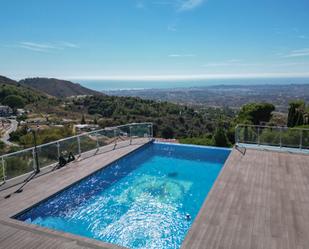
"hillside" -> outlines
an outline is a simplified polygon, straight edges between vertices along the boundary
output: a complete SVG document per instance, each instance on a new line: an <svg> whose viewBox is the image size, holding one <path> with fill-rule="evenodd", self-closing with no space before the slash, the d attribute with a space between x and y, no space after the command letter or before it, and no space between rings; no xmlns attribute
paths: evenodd
<svg viewBox="0 0 309 249"><path fill-rule="evenodd" d="M4 84L17 85L17 82L4 76L1 76L0 74L0 84Z"/></svg>
<svg viewBox="0 0 309 249"><path fill-rule="evenodd" d="M11 96L18 96L20 97L22 102L25 104L35 103L40 100L45 99L48 97L46 94L39 91L35 89L25 86L24 86L13 80L5 77L4 76L0 76L0 103L2 104L6 104L6 98Z"/></svg>
<svg viewBox="0 0 309 249"><path fill-rule="evenodd" d="M60 98L83 95L103 95L102 93L86 88L76 83L73 83L69 81L62 80L51 78L29 78L27 79L21 80L19 83L23 85L37 89L49 95L59 98Z"/></svg>
<svg viewBox="0 0 309 249"><path fill-rule="evenodd" d="M139 98L129 97L103 96L91 96L84 98L74 98L72 103L66 105L70 107L70 112L75 112L84 113L97 118L98 122L102 127L119 125L128 123L139 122L154 122L154 134L159 137L169 138L178 137L193 137L202 136L214 132L218 118L210 113L205 111L201 112L195 110L189 107L166 102L158 102L150 100L144 100ZM221 117L227 122L231 119L225 113L221 112Z"/></svg>

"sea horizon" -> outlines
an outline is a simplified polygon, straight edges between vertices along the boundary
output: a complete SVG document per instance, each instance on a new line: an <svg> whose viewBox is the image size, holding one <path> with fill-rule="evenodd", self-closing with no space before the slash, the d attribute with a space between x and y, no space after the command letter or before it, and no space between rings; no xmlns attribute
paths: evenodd
<svg viewBox="0 0 309 249"><path fill-rule="evenodd" d="M297 78L258 78L254 79L252 78L244 79L246 78L238 79L220 79L198 80L165 80L144 80L146 81L138 80L85 80L87 79L79 80L72 80L73 82L78 83L83 86L97 91L105 91L128 90L165 89L182 88L208 87L212 86L229 85L231 86L236 85L250 86L255 85L279 85L302 84L309 84L309 77Z"/></svg>

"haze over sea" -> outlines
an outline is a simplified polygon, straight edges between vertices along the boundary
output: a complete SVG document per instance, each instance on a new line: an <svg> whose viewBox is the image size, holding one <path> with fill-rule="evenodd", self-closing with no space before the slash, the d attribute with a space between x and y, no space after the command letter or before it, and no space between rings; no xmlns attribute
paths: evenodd
<svg viewBox="0 0 309 249"><path fill-rule="evenodd" d="M309 84L309 78L300 78L262 78L252 79L254 78L246 79L220 79L198 80L166 80L168 81L160 80L153 81L145 80L147 81L137 80L74 80L74 82L80 83L82 86L99 91L117 90L140 89L162 89L181 88L204 87L220 85L265 85L296 84Z"/></svg>

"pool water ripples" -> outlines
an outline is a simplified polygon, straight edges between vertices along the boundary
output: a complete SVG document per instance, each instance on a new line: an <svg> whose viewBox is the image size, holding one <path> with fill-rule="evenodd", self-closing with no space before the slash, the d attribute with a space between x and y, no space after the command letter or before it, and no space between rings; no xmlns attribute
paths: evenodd
<svg viewBox="0 0 309 249"><path fill-rule="evenodd" d="M99 171L16 217L17 219L34 224L99 240L131 248L164 249L179 248L193 222L198 212L230 152L228 149L217 149L198 146L187 146L155 143L146 146L142 149L119 160L106 168Z"/></svg>

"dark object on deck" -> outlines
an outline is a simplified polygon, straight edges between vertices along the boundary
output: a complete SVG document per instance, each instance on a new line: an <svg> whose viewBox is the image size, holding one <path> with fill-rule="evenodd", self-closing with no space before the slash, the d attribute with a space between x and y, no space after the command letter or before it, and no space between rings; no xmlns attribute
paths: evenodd
<svg viewBox="0 0 309 249"><path fill-rule="evenodd" d="M246 148L244 147L240 147L239 145L235 145L235 149L243 155L247 154L246 153Z"/></svg>
<svg viewBox="0 0 309 249"><path fill-rule="evenodd" d="M62 154L59 158L59 168L60 168L64 167L67 163L67 161Z"/></svg>
<svg viewBox="0 0 309 249"><path fill-rule="evenodd" d="M29 177L25 179L23 184L15 191L13 193L9 194L4 197L6 199L10 198L12 195L12 194L16 193L20 193L24 191L23 190L24 186L34 178L39 172L36 171L32 173Z"/></svg>
<svg viewBox="0 0 309 249"><path fill-rule="evenodd" d="M75 157L71 151L68 156L67 163L71 162L75 160Z"/></svg>

